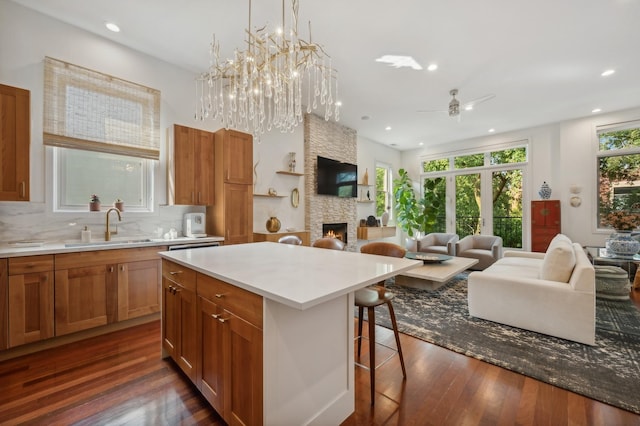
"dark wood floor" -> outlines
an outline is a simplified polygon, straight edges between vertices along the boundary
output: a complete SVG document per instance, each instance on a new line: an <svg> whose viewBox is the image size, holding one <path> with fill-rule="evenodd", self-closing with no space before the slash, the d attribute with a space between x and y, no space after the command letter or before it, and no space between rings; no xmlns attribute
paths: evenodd
<svg viewBox="0 0 640 426"><path fill-rule="evenodd" d="M160 321L150 323L0 363L0 424L84 425L125 424L171 425L184 424L220 425L224 424L172 362L160 358ZM356 411L344 425L552 425L640 425L639 416L497 367L403 335L402 340L408 376L405 382L396 357L377 371L375 407L369 404L369 372L356 367ZM375 335L378 340L392 342L393 338L389 330L378 327ZM636 304L640 301L640 291L635 291Z"/></svg>

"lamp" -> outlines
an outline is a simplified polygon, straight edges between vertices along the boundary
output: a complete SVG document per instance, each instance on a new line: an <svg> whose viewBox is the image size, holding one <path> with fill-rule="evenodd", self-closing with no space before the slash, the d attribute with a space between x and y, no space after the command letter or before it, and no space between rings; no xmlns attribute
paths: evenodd
<svg viewBox="0 0 640 426"><path fill-rule="evenodd" d="M210 47L210 68L196 79L196 107L195 118L202 120L206 118L220 119L225 127L244 128L257 138L266 131L276 128L283 132L291 132L303 119L303 100L308 114L319 106L324 107L324 118L328 121L332 116L338 122L341 103L337 99L338 92L337 73L332 67L331 59L320 45L311 41L311 30L309 22L309 42L299 38L297 25L298 13L298 0L291 0L291 17L290 28L285 31L285 4L282 0L282 29L269 33L265 26L252 32L251 23L251 0L249 0L249 26L246 30L246 50L235 50L233 59L220 59L220 43L214 38Z"/></svg>

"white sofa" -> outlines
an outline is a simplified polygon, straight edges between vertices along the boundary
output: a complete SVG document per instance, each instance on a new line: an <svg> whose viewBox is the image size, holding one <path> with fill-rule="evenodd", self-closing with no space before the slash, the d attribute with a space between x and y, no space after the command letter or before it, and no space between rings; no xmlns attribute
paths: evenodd
<svg viewBox="0 0 640 426"><path fill-rule="evenodd" d="M514 251L505 251L504 257L483 271L469 273L468 281L468 307L471 316L590 345L595 345L595 274L594 269L582 247L578 243L573 243L565 236L559 233L550 244L546 253L541 253Z"/></svg>

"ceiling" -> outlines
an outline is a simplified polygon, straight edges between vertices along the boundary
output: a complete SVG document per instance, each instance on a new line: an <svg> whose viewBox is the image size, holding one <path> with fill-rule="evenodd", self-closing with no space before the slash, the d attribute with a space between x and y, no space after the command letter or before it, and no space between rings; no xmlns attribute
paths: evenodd
<svg viewBox="0 0 640 426"><path fill-rule="evenodd" d="M302 38L308 39L307 22L311 20L313 41L323 45L339 75L339 98L342 102L340 123L356 130L360 136L403 150L486 135L491 127L498 133L587 116L600 107L603 113L640 106L640 40L637 23L640 12L640 0L546 0L532 1L510 0L397 0L393 1L349 0L300 0L299 25ZM209 63L208 46L214 32L220 42L222 57L230 57L235 48L243 48L244 30L248 24L248 0L12 0L18 3L194 72L204 71ZM252 6L252 27L260 27L267 23L274 28L281 22L281 2L274 0L254 0ZM496 97L479 105L471 112L463 111L459 120L441 112L417 112L421 110L445 110L451 98L449 90L459 89L458 98L462 103L491 94ZM423 70L397 69L374 60L384 55L410 55L423 66ZM103 26L107 20L120 25L121 33L111 33ZM615 73L607 78L600 75L606 69L616 69ZM439 65L435 72L425 70L430 63Z"/></svg>

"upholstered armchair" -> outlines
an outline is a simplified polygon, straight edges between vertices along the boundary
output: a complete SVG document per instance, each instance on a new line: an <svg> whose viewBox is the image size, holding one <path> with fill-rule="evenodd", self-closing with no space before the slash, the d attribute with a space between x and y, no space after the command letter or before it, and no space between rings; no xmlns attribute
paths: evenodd
<svg viewBox="0 0 640 426"><path fill-rule="evenodd" d="M482 235L469 235L464 237L456 243L455 255L459 257L464 257L478 259L478 263L470 268L474 270L483 270L490 266L503 256L503 242L502 238L498 236Z"/></svg>
<svg viewBox="0 0 640 426"><path fill-rule="evenodd" d="M457 234L447 233L430 233L417 241L417 250L420 252L424 252L444 254L455 256L455 245L459 238Z"/></svg>

